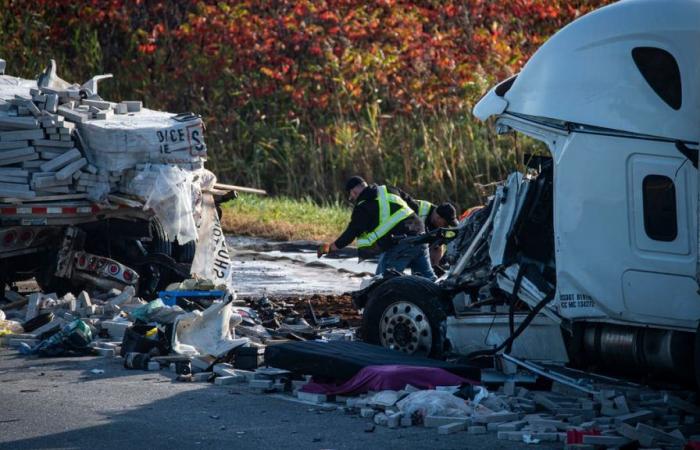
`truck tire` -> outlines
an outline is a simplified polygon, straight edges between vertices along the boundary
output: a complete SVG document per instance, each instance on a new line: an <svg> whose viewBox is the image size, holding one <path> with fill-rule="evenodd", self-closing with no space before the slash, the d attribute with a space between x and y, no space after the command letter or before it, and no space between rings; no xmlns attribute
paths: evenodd
<svg viewBox="0 0 700 450"><path fill-rule="evenodd" d="M441 290L436 284L424 278L413 276L400 276L386 282L370 293L363 315L362 334L366 342L379 345L408 353L438 358L442 353L445 345L445 326L446 312L441 302Z"/></svg>

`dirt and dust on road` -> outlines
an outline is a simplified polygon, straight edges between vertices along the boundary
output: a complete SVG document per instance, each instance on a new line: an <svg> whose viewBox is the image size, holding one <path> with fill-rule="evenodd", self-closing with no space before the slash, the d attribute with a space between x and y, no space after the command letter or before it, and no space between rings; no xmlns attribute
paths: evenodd
<svg viewBox="0 0 700 450"><path fill-rule="evenodd" d="M359 261L355 252L351 250L340 252L332 257L317 258L316 251L318 243L310 241L276 242L258 238L230 236L227 239L231 255L233 267L233 277L239 298L250 306L254 306L260 299L266 298L283 311L293 311L302 316L307 317L315 314L318 318L339 317L343 326L355 327L360 325L361 315L353 306L349 293L360 288L362 280L374 274L376 261Z"/></svg>

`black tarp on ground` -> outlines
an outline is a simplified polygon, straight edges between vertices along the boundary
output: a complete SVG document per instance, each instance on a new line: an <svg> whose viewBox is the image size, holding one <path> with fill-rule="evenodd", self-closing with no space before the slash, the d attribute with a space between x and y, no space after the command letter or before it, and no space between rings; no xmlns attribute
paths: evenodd
<svg viewBox="0 0 700 450"><path fill-rule="evenodd" d="M462 364L454 364L443 361L410 355L378 346L356 341L332 341L328 342L314 341L307 341L268 345L265 351L265 363L270 366L308 375L338 380L346 380L352 377L365 367L379 365L404 365L441 368L459 376L476 381L480 380L480 369L476 367Z"/></svg>

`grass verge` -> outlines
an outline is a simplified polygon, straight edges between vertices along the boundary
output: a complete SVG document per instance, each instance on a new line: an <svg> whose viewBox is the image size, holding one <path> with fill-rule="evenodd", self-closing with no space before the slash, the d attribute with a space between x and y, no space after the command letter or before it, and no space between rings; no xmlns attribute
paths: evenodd
<svg viewBox="0 0 700 450"><path fill-rule="evenodd" d="M327 241L335 239L344 229L350 218L350 209L338 203L325 205L320 205L307 198L298 200L284 197L264 197L246 194L240 194L238 198L223 205L222 212L222 226L225 232L238 235L262 237L278 240L312 240Z"/></svg>

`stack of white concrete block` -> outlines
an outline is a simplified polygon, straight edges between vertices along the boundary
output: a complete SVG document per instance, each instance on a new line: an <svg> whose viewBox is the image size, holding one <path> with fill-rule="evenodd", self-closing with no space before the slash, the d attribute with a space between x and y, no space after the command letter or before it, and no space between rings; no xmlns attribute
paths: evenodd
<svg viewBox="0 0 700 450"><path fill-rule="evenodd" d="M122 172L110 172L90 164L85 155L86 146L76 125L92 120L106 120L114 114L124 114L141 111L141 101L129 101L118 103L107 102L95 95L88 98L81 98L81 92L77 87L60 90L44 87L32 88L27 96L15 95L13 99L0 100L0 198L25 200L69 194L85 193L99 186L112 191L117 189Z"/></svg>

